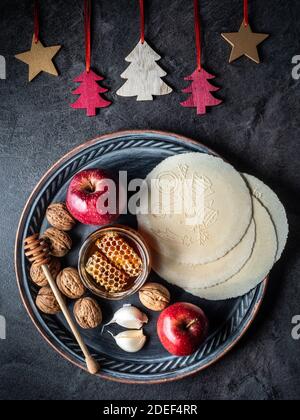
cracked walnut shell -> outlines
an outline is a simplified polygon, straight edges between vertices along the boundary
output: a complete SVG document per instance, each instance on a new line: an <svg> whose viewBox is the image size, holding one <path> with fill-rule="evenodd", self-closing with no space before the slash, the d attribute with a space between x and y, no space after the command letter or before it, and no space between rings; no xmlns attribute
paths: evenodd
<svg viewBox="0 0 300 420"><path fill-rule="evenodd" d="M37 296L36 301L36 305L40 311L46 314L50 315L54 315L60 312L61 312L60 306L59 305L50 287L45 287L41 288Z"/></svg>
<svg viewBox="0 0 300 420"><path fill-rule="evenodd" d="M68 254L72 247L72 241L69 235L65 232L58 229L52 227L52 228L47 229L42 236L43 239L48 243L49 247L50 254L56 257L63 257Z"/></svg>
<svg viewBox="0 0 300 420"><path fill-rule="evenodd" d="M142 304L147 308L154 311L161 311L165 309L170 303L170 293L167 288L160 284L156 283L147 283L140 289L139 293L139 297Z"/></svg>
<svg viewBox="0 0 300 420"><path fill-rule="evenodd" d="M74 310L74 315L77 322L83 329L93 329L97 327L101 324L102 320L102 312L97 302L94 299L86 297L88 298L83 298L79 300L75 303Z"/></svg>
<svg viewBox="0 0 300 420"><path fill-rule="evenodd" d="M64 203L52 203L48 208L46 213L46 217L50 225L60 230L64 231L68 231L72 230L76 223L75 219L72 217Z"/></svg>
<svg viewBox="0 0 300 420"><path fill-rule="evenodd" d="M81 280L78 271L74 268L70 267L66 268L59 273L56 280L57 281L57 285L60 291L67 297L71 299L77 299L82 297L85 292L85 288Z"/></svg>
<svg viewBox="0 0 300 420"><path fill-rule="evenodd" d="M31 279L37 286L42 287L47 286L48 282L41 266L34 264L33 263L30 269L30 275ZM52 258L49 264L49 268L52 276L55 280L61 269L61 264L60 260L56 258Z"/></svg>

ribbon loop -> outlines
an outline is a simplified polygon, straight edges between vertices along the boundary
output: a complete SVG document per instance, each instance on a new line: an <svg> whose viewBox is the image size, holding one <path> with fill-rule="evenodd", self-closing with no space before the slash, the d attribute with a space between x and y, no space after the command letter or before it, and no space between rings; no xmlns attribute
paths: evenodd
<svg viewBox="0 0 300 420"><path fill-rule="evenodd" d="M144 4L144 0L139 0L140 8L140 40L143 45L145 41L145 13Z"/></svg>
<svg viewBox="0 0 300 420"><path fill-rule="evenodd" d="M248 0L244 0L244 21L246 28L249 24L249 19L248 4Z"/></svg>
<svg viewBox="0 0 300 420"><path fill-rule="evenodd" d="M199 2L198 0L194 0L194 10L195 30L196 43L197 59L197 70L200 72L202 70L201 57L201 29L200 25L199 6Z"/></svg>
<svg viewBox="0 0 300 420"><path fill-rule="evenodd" d="M39 4L38 0L35 0L34 3L34 41L36 44L39 40L39 34L40 30L39 26Z"/></svg>
<svg viewBox="0 0 300 420"><path fill-rule="evenodd" d="M86 69L87 73L89 73L91 68L91 0L84 0L84 17L85 35L85 39L86 59Z"/></svg>

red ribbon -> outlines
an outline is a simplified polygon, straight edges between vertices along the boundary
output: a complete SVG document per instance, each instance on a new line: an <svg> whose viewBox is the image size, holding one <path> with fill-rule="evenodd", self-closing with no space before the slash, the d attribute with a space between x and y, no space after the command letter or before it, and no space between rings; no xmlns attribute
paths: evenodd
<svg viewBox="0 0 300 420"><path fill-rule="evenodd" d="M195 29L196 44L197 56L197 70L200 72L202 70L201 57L201 29L200 25L199 6L199 2L198 0L194 0L194 9Z"/></svg>
<svg viewBox="0 0 300 420"><path fill-rule="evenodd" d="M86 70L89 74L91 67L91 0L84 0L84 17L85 35L85 39L86 59Z"/></svg>
<svg viewBox="0 0 300 420"><path fill-rule="evenodd" d="M246 28L249 24L249 20L248 5L248 0L244 0L244 21Z"/></svg>
<svg viewBox="0 0 300 420"><path fill-rule="evenodd" d="M40 29L39 20L39 5L38 0L35 0L34 3L34 41L36 44L39 40L39 33Z"/></svg>
<svg viewBox="0 0 300 420"><path fill-rule="evenodd" d="M144 0L139 0L140 8L140 32L141 34L140 39L142 44L144 44L145 40L145 15L144 4Z"/></svg>

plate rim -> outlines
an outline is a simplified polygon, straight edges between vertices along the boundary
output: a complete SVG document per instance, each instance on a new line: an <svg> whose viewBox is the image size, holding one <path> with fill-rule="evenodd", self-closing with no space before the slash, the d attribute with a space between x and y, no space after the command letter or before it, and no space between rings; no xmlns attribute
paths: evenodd
<svg viewBox="0 0 300 420"><path fill-rule="evenodd" d="M36 320L33 309L27 299L22 286L22 272L18 259L21 231L24 226L25 217L31 207L32 202L34 198L39 191L41 185L58 169L66 162L82 151L94 145L103 141L117 139L121 137L136 135L153 135L173 138L183 142L205 147L211 153L219 156L216 152L199 141L194 140L186 136L167 131L153 130L144 130L131 130L117 131L96 137L77 146L68 152L53 164L50 167L39 180L26 202L20 217L16 235L14 251L14 263L18 289L23 304L31 320L45 341L59 354L74 365L87 372L87 368L75 360L67 353L52 342L48 336L41 323ZM178 381L187 377L193 376L202 371L215 364L232 350L247 332L256 318L264 299L268 283L268 276L261 285L261 289L257 301L248 316L248 320L246 324L233 341L217 357L203 365L191 371L182 373L170 378L150 379L146 380L142 379L129 379L111 376L110 374L100 372L95 376L115 382L129 384L160 384Z"/></svg>

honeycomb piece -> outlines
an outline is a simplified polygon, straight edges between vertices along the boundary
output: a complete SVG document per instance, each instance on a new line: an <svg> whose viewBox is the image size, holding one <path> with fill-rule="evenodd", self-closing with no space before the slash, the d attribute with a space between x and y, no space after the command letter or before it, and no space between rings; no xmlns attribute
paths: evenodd
<svg viewBox="0 0 300 420"><path fill-rule="evenodd" d="M117 267L122 270L130 277L138 277L141 273L143 264L141 259L130 245L120 236L116 233L112 232L106 234L100 239L96 241L96 245L105 256Z"/></svg>
<svg viewBox="0 0 300 420"><path fill-rule="evenodd" d="M105 290L111 293L121 292L125 290L128 284L128 276L123 272L113 265L111 263L106 257L99 252L95 252L89 259L86 265L86 270L93 278L100 285L105 288Z"/></svg>

